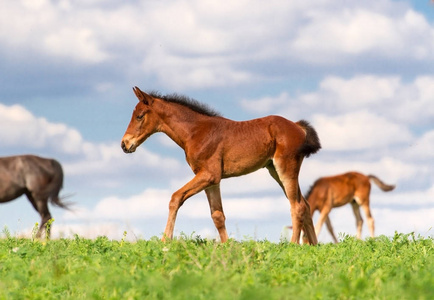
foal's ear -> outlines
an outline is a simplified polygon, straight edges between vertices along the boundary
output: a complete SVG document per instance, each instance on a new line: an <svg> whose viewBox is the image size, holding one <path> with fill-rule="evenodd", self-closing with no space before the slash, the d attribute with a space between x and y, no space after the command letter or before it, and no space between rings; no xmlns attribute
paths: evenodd
<svg viewBox="0 0 434 300"><path fill-rule="evenodd" d="M132 88L135 94L139 101L143 102L143 103L148 105L152 103L152 96L149 95L142 91L136 86Z"/></svg>

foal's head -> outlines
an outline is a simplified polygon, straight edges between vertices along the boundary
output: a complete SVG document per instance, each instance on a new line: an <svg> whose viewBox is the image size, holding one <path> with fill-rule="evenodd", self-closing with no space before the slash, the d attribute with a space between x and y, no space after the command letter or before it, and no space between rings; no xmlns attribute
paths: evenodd
<svg viewBox="0 0 434 300"><path fill-rule="evenodd" d="M158 123L158 119L155 114L152 110L153 97L141 91L137 86L133 88L135 94L139 100L139 102L136 106L133 112L131 120L122 139L121 146L125 153L131 153L135 151L137 147L141 144L151 135L157 131Z"/></svg>

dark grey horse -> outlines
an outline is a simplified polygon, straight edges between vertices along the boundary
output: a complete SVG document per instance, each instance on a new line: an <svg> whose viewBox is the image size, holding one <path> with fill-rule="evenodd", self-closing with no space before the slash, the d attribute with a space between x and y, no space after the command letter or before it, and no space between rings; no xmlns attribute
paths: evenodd
<svg viewBox="0 0 434 300"><path fill-rule="evenodd" d="M47 221L51 219L51 215L48 208L48 200L55 205L63 208L67 208L67 204L60 202L59 193L63 184L63 172L60 163L53 159L42 158L34 155L24 155L20 156L0 157L0 203L11 201L25 194L33 206L41 216L41 223L36 237L40 237L46 226Z"/></svg>

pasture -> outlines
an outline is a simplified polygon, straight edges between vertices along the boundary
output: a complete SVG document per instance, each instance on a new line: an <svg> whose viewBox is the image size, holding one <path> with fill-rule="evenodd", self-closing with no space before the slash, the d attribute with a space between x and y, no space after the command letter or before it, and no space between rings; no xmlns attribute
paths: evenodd
<svg viewBox="0 0 434 300"><path fill-rule="evenodd" d="M350 237L343 237L340 244L298 245L284 242L276 243L265 241L237 241L229 239L227 243L218 243L198 237L182 237L163 243L157 238L133 242L108 240L105 236L91 240L79 237L44 241L12 237L5 228L0 241L0 299L434 299L434 243L432 238L415 237L411 234L396 234L392 237L381 236L363 241Z"/></svg>

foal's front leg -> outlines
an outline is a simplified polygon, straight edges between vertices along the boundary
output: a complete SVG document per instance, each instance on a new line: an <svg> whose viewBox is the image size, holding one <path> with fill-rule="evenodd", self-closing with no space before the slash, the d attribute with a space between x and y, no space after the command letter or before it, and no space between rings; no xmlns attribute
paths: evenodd
<svg viewBox="0 0 434 300"><path fill-rule="evenodd" d="M220 238L222 243L227 241L228 236L225 225L225 217L221 201L221 197L220 188L219 184L210 187L205 190L208 200L213 221L219 233Z"/></svg>
<svg viewBox="0 0 434 300"><path fill-rule="evenodd" d="M207 172L200 172L190 181L180 189L173 194L169 204L169 213L167 222L162 241L173 238L173 234L177 213L179 209L186 200L192 196L198 193L206 188L219 182L220 179L217 180L217 177Z"/></svg>
<svg viewBox="0 0 434 300"><path fill-rule="evenodd" d="M326 225L328 230L331 235L334 242L334 243L338 243L338 241L334 233L334 231L329 217L328 215L325 221Z"/></svg>
<svg viewBox="0 0 434 300"><path fill-rule="evenodd" d="M326 221L331 210L331 206L330 206L326 204L322 209L320 212L320 216L319 217L316 225L315 228L316 235L319 236L320 233L323 225Z"/></svg>

